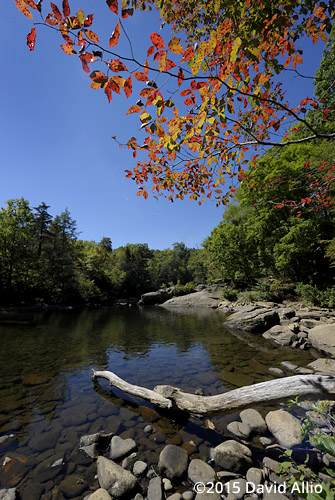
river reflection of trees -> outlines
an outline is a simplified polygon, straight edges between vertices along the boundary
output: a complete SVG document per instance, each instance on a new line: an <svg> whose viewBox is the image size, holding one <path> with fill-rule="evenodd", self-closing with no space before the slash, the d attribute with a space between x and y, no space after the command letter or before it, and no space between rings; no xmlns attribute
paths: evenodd
<svg viewBox="0 0 335 500"><path fill-rule="evenodd" d="M220 312L205 310L171 311L158 307L140 308L121 308L74 311L63 313L49 313L20 317L17 322L0 322L0 434L15 430L23 433L36 414L41 414L51 420L56 411L69 397L70 386L69 375L84 371L91 367L99 369L110 369L132 382L144 385L158 383L182 383L186 389L212 383L207 381L204 373L214 371L219 379L227 380L227 388L240 385L249 380L250 372L261 378L270 364L278 361L278 350L269 348L266 353L268 360L264 360L264 342L260 337L249 346L247 341L225 331L222 326L223 317ZM262 359L257 365L255 359L261 351ZM237 382L237 373L246 375ZM308 354L300 352L296 354L307 358ZM198 373L202 374L202 378L196 379ZM188 373L183 377L184 370Z"/></svg>

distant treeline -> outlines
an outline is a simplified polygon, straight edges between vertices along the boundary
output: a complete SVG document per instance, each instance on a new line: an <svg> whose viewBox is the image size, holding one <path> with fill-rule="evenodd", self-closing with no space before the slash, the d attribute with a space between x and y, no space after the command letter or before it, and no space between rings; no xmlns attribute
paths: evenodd
<svg viewBox="0 0 335 500"><path fill-rule="evenodd" d="M8 201L6 206L0 210L0 304L38 303L55 304L79 304L88 303L97 304L110 303L117 298L139 297L143 293L174 284L179 284L207 282L209 263L206 250L189 249L182 243L175 243L172 249L160 250L150 250L147 244L128 244L113 250L111 238L104 236L100 242L78 240L77 226L67 209L59 215L52 217L48 211L50 207L43 202L37 207L31 208L28 201L22 198Z"/></svg>

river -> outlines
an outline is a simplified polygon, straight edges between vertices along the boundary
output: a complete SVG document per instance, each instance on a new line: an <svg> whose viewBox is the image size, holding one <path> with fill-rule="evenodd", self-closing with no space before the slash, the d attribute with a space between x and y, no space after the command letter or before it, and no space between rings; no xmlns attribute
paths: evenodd
<svg viewBox="0 0 335 500"><path fill-rule="evenodd" d="M109 388L107 381L92 382L92 369L108 369L130 382L151 388L159 384L171 384L190 392L200 388L208 395L227 391L234 388L274 378L268 367L281 367L280 362L287 359L302 367L315 358L311 353L289 348L277 347L261 337L229 333L223 326L223 313L211 310L182 312L165 310L159 307L146 308L127 307L37 314L3 317L0 321L0 435L15 435L0 445L0 488L17 487L23 500L61 500L65 498L80 498L98 487L95 464L77 448L80 436L104 430L135 439L138 445L140 457L155 466L161 449L167 443L181 444L193 441L196 445L195 455L209 457L210 448L221 442L228 422L236 419L236 413L211 417L215 430L205 429L205 420L170 414L161 411L155 412L150 404ZM82 488L81 494L60 491L59 486L63 480L74 474ZM149 422L156 432L148 435L143 432ZM63 459L63 465L49 467L58 459ZM266 411L271 406L264 406L261 410Z"/></svg>

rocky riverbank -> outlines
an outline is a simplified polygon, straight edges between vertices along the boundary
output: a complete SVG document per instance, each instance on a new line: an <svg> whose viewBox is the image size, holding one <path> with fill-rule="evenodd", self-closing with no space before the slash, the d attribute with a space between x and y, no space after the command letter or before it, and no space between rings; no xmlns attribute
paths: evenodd
<svg viewBox="0 0 335 500"><path fill-rule="evenodd" d="M60 483L52 498L81 498L85 500L116 500L120 499L143 500L194 500L218 500L224 495L230 500L263 498L267 500L284 500L298 497L304 487L317 492L331 488L334 493L335 485L329 471L335 468L335 456L315 448L307 449L301 434L301 425L307 420L313 423L313 433L322 432L324 437L334 429L325 427L325 423L334 410L334 405L328 403L327 412L320 413L320 405L316 408L312 403L306 402L300 405L303 409L299 419L283 409L268 412L264 417L255 409L247 409L240 412L238 420L229 423L222 437L222 442L210 450L210 457L199 457L197 445L194 441L187 442L180 446L169 444L162 447L157 444L158 463L153 465L138 451L137 444L132 438L124 439L112 433L99 433L83 436L80 440L79 447L92 461L92 466L96 467L96 477L94 484L90 485L70 475ZM15 500L17 491L14 487L9 490L0 490L0 500ZM149 439L155 442L155 431L153 425L147 424L144 430ZM303 481L295 474L305 464L310 478ZM65 466L64 461L60 459L49 468ZM282 464L291 460L292 464Z"/></svg>

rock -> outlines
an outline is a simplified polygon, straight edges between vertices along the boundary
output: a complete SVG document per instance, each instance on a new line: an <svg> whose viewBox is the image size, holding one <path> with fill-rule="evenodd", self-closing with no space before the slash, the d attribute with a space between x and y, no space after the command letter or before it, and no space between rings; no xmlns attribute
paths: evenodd
<svg viewBox="0 0 335 500"><path fill-rule="evenodd" d="M209 482L214 482L215 478L215 472L213 468L208 464L202 460L198 459L193 459L190 463L188 469L188 478L191 482L195 483L200 482L207 484Z"/></svg>
<svg viewBox="0 0 335 500"><path fill-rule="evenodd" d="M135 462L137 454L135 451L134 453L133 453L125 458L123 460L121 464L122 467L126 469L133 466Z"/></svg>
<svg viewBox="0 0 335 500"><path fill-rule="evenodd" d="M111 496L109 494L105 489L101 488L97 489L92 495L89 496L89 500L112 500Z"/></svg>
<svg viewBox="0 0 335 500"><path fill-rule="evenodd" d="M63 465L63 458L59 458L59 459L54 461L51 465L50 467L56 467L62 465Z"/></svg>
<svg viewBox="0 0 335 500"><path fill-rule="evenodd" d="M275 325L270 329L265 332L262 336L266 339L270 339L277 343L281 345L286 346L290 345L294 338L295 338L295 334L287 326Z"/></svg>
<svg viewBox="0 0 335 500"><path fill-rule="evenodd" d="M160 452L158 467L160 472L173 481L181 479L187 468L188 464L188 456L187 452L183 448L173 445L169 444Z"/></svg>
<svg viewBox="0 0 335 500"><path fill-rule="evenodd" d="M298 367L297 365L289 361L282 361L280 364L285 368L291 371L296 371Z"/></svg>
<svg viewBox="0 0 335 500"><path fill-rule="evenodd" d="M10 435L5 435L0 437L0 445L1 445L7 441L8 440L16 436L13 434L8 434Z"/></svg>
<svg viewBox="0 0 335 500"><path fill-rule="evenodd" d="M237 500L240 500L246 493L247 486L246 481L245 479L241 478L239 479L234 479L226 483L225 487L228 494L229 494L233 493L235 496Z"/></svg>
<svg viewBox="0 0 335 500"><path fill-rule="evenodd" d="M269 492L265 491L263 496L263 500L288 500L288 497L287 497L276 491L273 491Z"/></svg>
<svg viewBox="0 0 335 500"><path fill-rule="evenodd" d="M275 473L278 473L280 469L280 463L277 461L267 456L263 458L263 466L271 471Z"/></svg>
<svg viewBox="0 0 335 500"><path fill-rule="evenodd" d="M221 500L221 496L217 493L211 489L205 488L206 489L202 492L197 494L195 498L195 500Z"/></svg>
<svg viewBox="0 0 335 500"><path fill-rule="evenodd" d="M16 488L12 488L8 489L0 489L0 500L15 500L16 498Z"/></svg>
<svg viewBox="0 0 335 500"><path fill-rule="evenodd" d="M149 292L142 295L141 296L141 303L145 305L150 305L161 304L171 298L174 294L174 287L168 287L170 288L160 289L154 292Z"/></svg>
<svg viewBox="0 0 335 500"><path fill-rule="evenodd" d="M144 433L149 434L153 432L153 429L152 425L149 424L145 426L144 429Z"/></svg>
<svg viewBox="0 0 335 500"><path fill-rule="evenodd" d="M267 430L266 422L262 416L257 410L253 409L247 409L240 412L240 417L243 423L248 425L252 431L258 433L262 434L266 432Z"/></svg>
<svg viewBox="0 0 335 500"><path fill-rule="evenodd" d="M265 446L271 445L272 441L270 438L262 436L259 440L262 445Z"/></svg>
<svg viewBox="0 0 335 500"><path fill-rule="evenodd" d="M185 491L187 492L183 492L182 496L182 500L193 500L195 495L196 494L192 491Z"/></svg>
<svg viewBox="0 0 335 500"><path fill-rule="evenodd" d="M301 320L300 324L308 329L311 329L315 327L320 325L320 321L313 319L308 319L306 318Z"/></svg>
<svg viewBox="0 0 335 500"><path fill-rule="evenodd" d="M137 493L134 498L134 500L144 500L143 496L139 493Z"/></svg>
<svg viewBox="0 0 335 500"><path fill-rule="evenodd" d="M94 434L82 436L80 439L79 444L80 448L87 446L89 446L95 443L97 443L103 447L107 447L111 438L112 438L113 434L114 433L94 433Z"/></svg>
<svg viewBox="0 0 335 500"><path fill-rule="evenodd" d="M301 443L302 442L301 433L301 425L299 420L285 410L276 410L268 413L265 420L270 431L274 436L279 443L287 448L291 448Z"/></svg>
<svg viewBox="0 0 335 500"><path fill-rule="evenodd" d="M270 367L269 370L270 372L280 376L284 375L283 369L282 371L280 368L274 367Z"/></svg>
<svg viewBox="0 0 335 500"><path fill-rule="evenodd" d="M331 355L335 354L335 324L322 324L311 329L308 337L313 347L327 354Z"/></svg>
<svg viewBox="0 0 335 500"><path fill-rule="evenodd" d="M257 489L257 487L258 485L262 483L263 479L263 471L260 469L255 467L251 467L247 472L246 477L247 482L250 483L254 484Z"/></svg>
<svg viewBox="0 0 335 500"><path fill-rule="evenodd" d="M117 499L128 494L129 495L135 490L137 483L136 477L128 471L125 470L114 462L101 456L99 456L97 460L97 467L98 479L100 487L106 489L111 496Z"/></svg>
<svg viewBox="0 0 335 500"><path fill-rule="evenodd" d="M75 475L71 475L67 477L58 485L66 498L71 498L80 496L81 493L86 490L88 485L86 481L83 479L79 478Z"/></svg>
<svg viewBox="0 0 335 500"><path fill-rule="evenodd" d="M42 452L51 448L54 448L58 440L58 439L60 432L58 429L47 432L44 432L39 435L32 437L29 443L30 448L41 453Z"/></svg>
<svg viewBox="0 0 335 500"><path fill-rule="evenodd" d="M133 473L135 476L139 476L143 475L146 471L148 466L147 465L144 461L136 461L133 467Z"/></svg>
<svg viewBox="0 0 335 500"><path fill-rule="evenodd" d="M252 454L249 448L233 440L228 440L215 447L213 451L214 455L215 464L227 470L234 472L238 472L244 470L252 465Z"/></svg>
<svg viewBox="0 0 335 500"><path fill-rule="evenodd" d="M94 443L88 446L85 446L78 448L82 451L89 457L93 459L98 455L97 444L98 443Z"/></svg>
<svg viewBox="0 0 335 500"><path fill-rule="evenodd" d="M163 485L164 491L169 491L174 488L173 487L171 481L167 478L163 478L162 483L163 481Z"/></svg>
<svg viewBox="0 0 335 500"><path fill-rule="evenodd" d="M136 443L133 439L127 438L129 439L122 439L121 437L117 436L113 436L112 441L111 439L110 458L113 460L117 460L123 458L128 455L134 450L136 449Z"/></svg>
<svg viewBox="0 0 335 500"><path fill-rule="evenodd" d="M273 326L279 323L279 319L278 312L271 308L256 306L245 306L239 311L234 313L225 321L224 326L241 330L253 333L261 333L267 330Z"/></svg>
<svg viewBox="0 0 335 500"><path fill-rule="evenodd" d="M249 425L236 421L232 421L234 422L230 422L227 426L227 430L236 436L242 438L248 438L251 432Z"/></svg>
<svg viewBox="0 0 335 500"><path fill-rule="evenodd" d="M173 494L170 496L169 496L167 500L182 500L182 495L179 493L175 493Z"/></svg>
<svg viewBox="0 0 335 500"><path fill-rule="evenodd" d="M162 481L160 477L155 477L150 480L148 487L147 498L147 500L162 500L163 498Z"/></svg>
<svg viewBox="0 0 335 500"><path fill-rule="evenodd" d="M217 308L219 304L220 293L216 294L207 290L201 290L203 291L196 292L182 296L175 297L161 304L161 308L162 307L166 308L185 307L189 308L194 307Z"/></svg>

